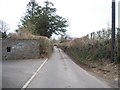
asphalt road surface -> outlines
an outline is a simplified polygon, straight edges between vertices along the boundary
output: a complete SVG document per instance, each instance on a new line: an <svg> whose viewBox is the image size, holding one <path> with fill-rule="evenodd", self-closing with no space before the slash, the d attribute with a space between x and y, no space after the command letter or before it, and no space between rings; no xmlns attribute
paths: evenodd
<svg viewBox="0 0 120 90"><path fill-rule="evenodd" d="M110 86L106 85L108 84L104 82L91 75L76 64L65 54L62 50L55 47L54 50L54 52L51 58L49 59L48 60L40 70L36 76L27 87L28 88L110 88ZM3 62L3 77L2 75L3 83L3 88L19 88L23 87L23 86L35 72L37 69L45 60L22 60L14 61L16 60L9 61L9 60Z"/></svg>
<svg viewBox="0 0 120 90"><path fill-rule="evenodd" d="M32 60L32 59L30 60L12 60L2 61L2 88L22 88L23 86L30 77L34 74L37 69L42 63L44 60L36 59Z"/></svg>
<svg viewBox="0 0 120 90"><path fill-rule="evenodd" d="M76 64L61 50L57 48L54 48L54 52L52 56L47 62L41 70L29 85L28 88L110 88L106 83L99 80L95 77L91 75L81 68Z"/></svg>

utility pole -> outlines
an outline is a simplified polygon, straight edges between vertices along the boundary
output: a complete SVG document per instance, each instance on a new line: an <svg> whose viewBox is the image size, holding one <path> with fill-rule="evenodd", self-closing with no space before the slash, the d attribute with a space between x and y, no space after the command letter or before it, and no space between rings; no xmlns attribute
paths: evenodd
<svg viewBox="0 0 120 90"><path fill-rule="evenodd" d="M115 0L112 0L112 28L111 41L111 63L114 63L115 59Z"/></svg>

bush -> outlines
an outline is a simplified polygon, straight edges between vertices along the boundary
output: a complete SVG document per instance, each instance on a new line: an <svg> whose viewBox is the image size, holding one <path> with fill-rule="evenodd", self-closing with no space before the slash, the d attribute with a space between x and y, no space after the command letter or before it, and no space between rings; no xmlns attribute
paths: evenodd
<svg viewBox="0 0 120 90"><path fill-rule="evenodd" d="M51 41L51 40L46 37L42 36L36 36L31 34L27 35L29 34L24 34L23 36L15 35L11 37L8 38L13 39L18 39L25 40L23 39L28 40L38 40L39 44L39 50L40 52L39 53L40 57L45 58L46 57L50 57L51 53L52 55L53 49L53 45Z"/></svg>
<svg viewBox="0 0 120 90"><path fill-rule="evenodd" d="M89 33L87 36L80 37L82 38L77 38L73 40L66 41L66 44L65 42L60 44L59 47L69 54L71 56L75 58L80 61L88 61L88 60L92 61L96 61L104 59L106 60L110 60L111 58L111 37L110 39L111 34L111 30L107 29L109 30L104 31L106 30L98 31L96 34L94 31L94 34L92 32L89 37ZM116 40L117 42L115 48L115 59L117 62L117 59L119 63L120 61L120 29L118 29L117 37ZM94 39L93 37L94 36Z"/></svg>
<svg viewBox="0 0 120 90"><path fill-rule="evenodd" d="M120 29L118 29L117 40L117 59L120 64Z"/></svg>
<svg viewBox="0 0 120 90"><path fill-rule="evenodd" d="M44 57L50 57L53 51L53 47L52 42L48 39L41 39L40 42L40 47L39 47L41 52L40 53L41 56Z"/></svg>

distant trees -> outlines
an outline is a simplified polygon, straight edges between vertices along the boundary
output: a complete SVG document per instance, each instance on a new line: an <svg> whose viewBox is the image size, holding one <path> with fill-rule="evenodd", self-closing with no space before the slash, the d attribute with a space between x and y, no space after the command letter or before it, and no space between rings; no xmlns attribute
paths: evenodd
<svg viewBox="0 0 120 90"><path fill-rule="evenodd" d="M32 29L29 29L30 32L35 35L45 36L49 38L51 37L53 33L59 35L65 35L66 30L67 32L66 28L68 25L68 20L56 14L56 8L52 7L54 6L52 2L47 1L43 2L46 4L43 7L39 6L37 2L29 2L27 6L27 10L25 16L20 19L22 20L20 20L22 24L22 25L19 26L19 28L27 28L30 24L31 28Z"/></svg>
<svg viewBox="0 0 120 90"><path fill-rule="evenodd" d="M108 29L103 29L96 32L91 32L93 33L87 34L87 35L80 38L75 39L69 42L60 42L64 44L61 44L61 46L64 50L64 47L67 47L67 51L70 52L68 53L80 60L97 60L95 61L100 60L110 60L111 58L111 32L112 34L111 30L112 31L109 27ZM115 51L115 59L117 59L115 62L117 62L117 60L120 62L120 30L118 27L116 35L117 37L116 36Z"/></svg>
<svg viewBox="0 0 120 90"><path fill-rule="evenodd" d="M2 38L6 38L7 36L6 32L10 29L9 26L5 21L1 20L0 21L0 30L2 34Z"/></svg>
<svg viewBox="0 0 120 90"><path fill-rule="evenodd" d="M99 41L103 40L101 41L109 40L111 37L111 31L112 30L108 29L107 30L103 28L103 29L96 32L94 32L90 33L91 38L90 36L90 38L93 40L97 40Z"/></svg>

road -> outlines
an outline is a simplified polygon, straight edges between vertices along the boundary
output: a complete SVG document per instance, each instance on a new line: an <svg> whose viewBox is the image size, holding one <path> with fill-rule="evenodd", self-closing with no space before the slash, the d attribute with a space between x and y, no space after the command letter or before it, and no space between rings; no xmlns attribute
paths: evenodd
<svg viewBox="0 0 120 90"><path fill-rule="evenodd" d="M11 60L3 61L2 64L2 88L22 88L22 87L29 78L33 75L37 68L41 65L44 60L36 59L32 60L33 59L29 60Z"/></svg>
<svg viewBox="0 0 120 90"><path fill-rule="evenodd" d="M48 60L38 73L36 76L31 82L28 86L27 88L110 88L110 86L106 85L108 84L104 82L91 75L76 64L60 49L56 48L54 48L54 52L51 58L49 59ZM28 61L24 60L22 61L5 61L3 64L3 88L21 88L33 74L37 69L39 65L41 65L44 60L26 60ZM7 63L9 62L9 64Z"/></svg>
<svg viewBox="0 0 120 90"><path fill-rule="evenodd" d="M106 83L99 80L93 76L91 75L81 68L70 59L62 50L56 48L55 47L54 52L52 56L34 79L33 80L28 87L29 88L110 88Z"/></svg>

